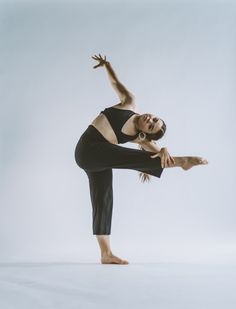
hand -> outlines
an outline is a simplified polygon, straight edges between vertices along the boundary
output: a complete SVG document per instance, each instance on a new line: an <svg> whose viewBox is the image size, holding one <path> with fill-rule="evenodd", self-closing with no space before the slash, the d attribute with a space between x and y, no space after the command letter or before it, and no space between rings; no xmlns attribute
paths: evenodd
<svg viewBox="0 0 236 309"><path fill-rule="evenodd" d="M92 57L93 59L99 61L99 64L98 64L92 68L96 68L100 66L105 66L103 65L108 63L106 60L106 56L104 56L104 60L100 54L99 53L99 57L95 55L96 56Z"/></svg>
<svg viewBox="0 0 236 309"><path fill-rule="evenodd" d="M167 148L161 148L161 151L160 152L156 154L151 156L151 158L155 158L159 156L161 159L161 164L162 168L169 167L167 166L172 164L171 163L175 164L175 162L173 158L173 157L170 156L167 150Z"/></svg>

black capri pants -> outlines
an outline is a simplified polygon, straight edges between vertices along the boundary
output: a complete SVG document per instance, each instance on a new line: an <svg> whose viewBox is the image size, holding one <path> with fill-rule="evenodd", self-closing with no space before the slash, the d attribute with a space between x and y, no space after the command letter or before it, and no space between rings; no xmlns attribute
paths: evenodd
<svg viewBox="0 0 236 309"><path fill-rule="evenodd" d="M142 150L127 148L108 142L103 136L93 125L89 125L85 131L81 136L76 146L74 155L77 165L85 171L88 177L89 183L91 203L92 203L93 233L95 235L109 235L111 232L112 212L113 208L112 168L123 169L130 169L146 173L156 177L160 178L163 171L160 157L153 158L149 157L155 152L149 152Z"/></svg>

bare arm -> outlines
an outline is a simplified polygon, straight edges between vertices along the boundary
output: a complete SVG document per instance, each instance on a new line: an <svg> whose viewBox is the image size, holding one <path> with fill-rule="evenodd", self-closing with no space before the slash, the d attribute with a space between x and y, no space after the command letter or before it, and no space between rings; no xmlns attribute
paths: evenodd
<svg viewBox="0 0 236 309"><path fill-rule="evenodd" d="M120 83L117 76L116 75L110 63L111 62L106 61L104 65L107 71L109 79L111 83Z"/></svg>
<svg viewBox="0 0 236 309"><path fill-rule="evenodd" d="M108 62L104 64L107 71L109 79L113 88L116 92L118 95L120 99L122 104L128 103L132 103L132 102L135 98L135 96L119 81L110 63Z"/></svg>
<svg viewBox="0 0 236 309"><path fill-rule="evenodd" d="M153 142L147 141L142 141L144 142L139 142L139 144L143 149L147 151L159 153L161 150L161 149L156 142L152 141Z"/></svg>
<svg viewBox="0 0 236 309"><path fill-rule="evenodd" d="M95 55L96 56L92 57L94 59L100 62L99 63L99 64L93 67L96 68L100 66L105 66L106 70L108 74L109 79L114 90L115 90L119 97L121 101L121 104L130 103L134 103L135 96L119 81L110 63L111 62L106 61L106 57L105 55L104 60L100 54L99 53L99 57Z"/></svg>

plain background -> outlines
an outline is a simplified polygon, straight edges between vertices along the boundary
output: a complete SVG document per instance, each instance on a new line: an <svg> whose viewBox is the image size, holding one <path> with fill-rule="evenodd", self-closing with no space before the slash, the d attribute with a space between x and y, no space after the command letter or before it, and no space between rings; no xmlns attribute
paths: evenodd
<svg viewBox="0 0 236 309"><path fill-rule="evenodd" d="M119 99L110 84L104 68L92 69L96 62L90 57L99 53L107 56L122 83L135 94L139 113L150 112L163 118L167 125L166 135L159 143L161 147L167 147L172 156L197 155L208 159L209 165L196 167L186 172L179 168L164 170L161 179L152 177L151 183L141 184L137 172L130 170L113 170L114 197L111 242L114 253L135 262L192 262L231 263L236 261L235 192L235 102L236 6L235 1L216 1L20 1L0 1L0 22L1 136L1 155L0 262L31 261L96 261L99 255L99 249L92 231L92 211L86 174L74 162L74 149L81 134L103 108L119 103ZM135 147L131 142L121 147Z"/></svg>

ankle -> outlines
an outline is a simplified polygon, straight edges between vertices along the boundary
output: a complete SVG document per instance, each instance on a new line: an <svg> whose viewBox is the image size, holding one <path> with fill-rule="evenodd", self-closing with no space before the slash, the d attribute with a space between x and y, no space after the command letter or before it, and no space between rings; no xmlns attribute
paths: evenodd
<svg viewBox="0 0 236 309"><path fill-rule="evenodd" d="M174 157L175 163L173 166L179 167L183 167L185 165L186 161L186 157Z"/></svg>
<svg viewBox="0 0 236 309"><path fill-rule="evenodd" d="M103 257L112 255L112 251L110 250L103 250L105 251L101 251L101 256Z"/></svg>

